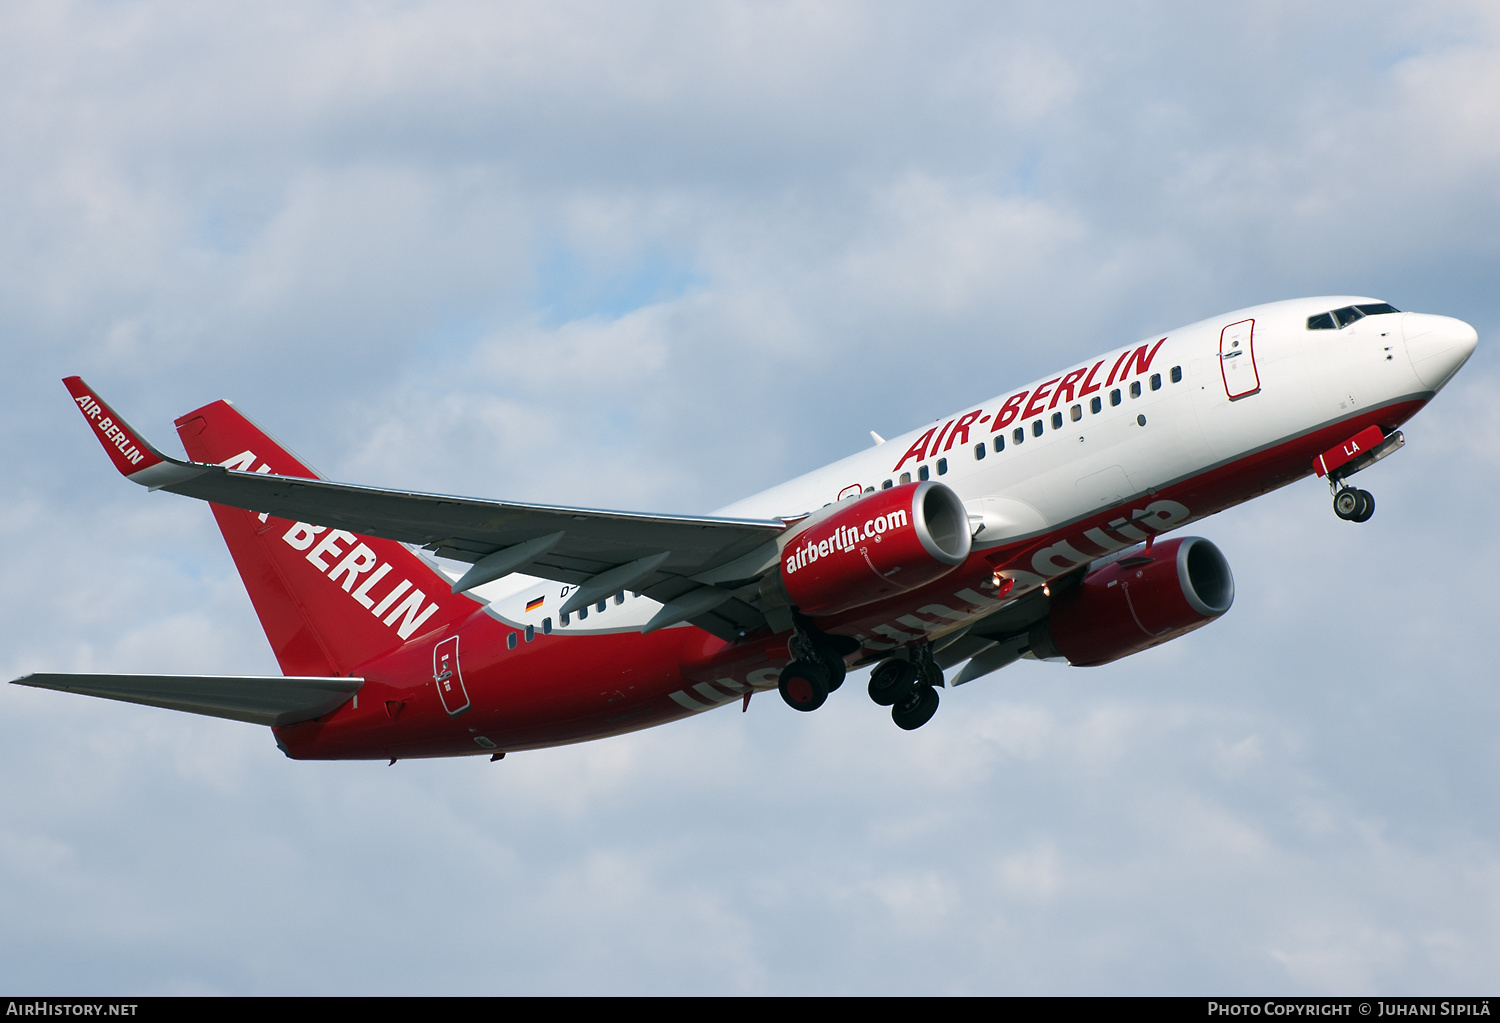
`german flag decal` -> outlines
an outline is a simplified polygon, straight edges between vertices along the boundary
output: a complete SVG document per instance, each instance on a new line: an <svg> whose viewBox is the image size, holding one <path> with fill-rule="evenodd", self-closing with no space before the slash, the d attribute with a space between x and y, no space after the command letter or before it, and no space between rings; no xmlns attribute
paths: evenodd
<svg viewBox="0 0 1500 1023"><path fill-rule="evenodd" d="M539 608L543 605L545 597L543 596L539 596L528 602L525 609L527 613Z"/></svg>

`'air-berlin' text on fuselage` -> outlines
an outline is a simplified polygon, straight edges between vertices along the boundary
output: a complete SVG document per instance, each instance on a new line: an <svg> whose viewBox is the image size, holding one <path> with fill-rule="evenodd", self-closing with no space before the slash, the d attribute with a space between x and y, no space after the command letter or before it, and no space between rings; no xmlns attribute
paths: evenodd
<svg viewBox="0 0 1500 1023"><path fill-rule="evenodd" d="M1029 389L1014 394L1005 400L996 414L991 416L978 409L925 432L911 445L891 471L898 471L909 461L919 462L928 457L968 443L970 427L988 422L991 433L1000 431L1019 419L1029 419L1056 408L1060 403L1075 401L1124 381L1131 376L1145 376L1166 337L1153 344L1126 350L1117 356L1107 378L1101 383L1095 379L1108 359L1103 359L1042 383L1033 390Z"/></svg>

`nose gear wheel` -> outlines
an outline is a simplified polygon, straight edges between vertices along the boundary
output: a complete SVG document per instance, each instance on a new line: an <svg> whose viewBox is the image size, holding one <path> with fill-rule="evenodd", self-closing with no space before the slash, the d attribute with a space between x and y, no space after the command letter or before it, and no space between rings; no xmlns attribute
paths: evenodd
<svg viewBox="0 0 1500 1023"><path fill-rule="evenodd" d="M1368 491L1360 490L1350 487L1344 487L1335 492L1333 502L1335 514L1341 519L1361 523L1373 516L1375 505L1374 497Z"/></svg>

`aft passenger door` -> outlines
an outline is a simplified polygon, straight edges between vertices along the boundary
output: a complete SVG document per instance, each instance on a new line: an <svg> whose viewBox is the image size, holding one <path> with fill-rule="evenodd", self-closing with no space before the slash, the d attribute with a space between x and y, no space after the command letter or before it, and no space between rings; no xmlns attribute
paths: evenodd
<svg viewBox="0 0 1500 1023"><path fill-rule="evenodd" d="M438 643L434 649L434 682L444 708L452 717L470 708L470 701L463 682L458 655L459 636L454 635Z"/></svg>
<svg viewBox="0 0 1500 1023"><path fill-rule="evenodd" d="M1220 348L1219 352L1222 377L1228 399L1233 400L1256 393L1260 388L1254 353L1254 319L1248 319L1228 325L1221 331Z"/></svg>

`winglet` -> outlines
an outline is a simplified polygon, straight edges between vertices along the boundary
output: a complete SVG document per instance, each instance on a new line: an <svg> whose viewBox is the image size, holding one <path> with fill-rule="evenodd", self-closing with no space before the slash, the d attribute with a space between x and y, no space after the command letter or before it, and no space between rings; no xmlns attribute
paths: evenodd
<svg viewBox="0 0 1500 1023"><path fill-rule="evenodd" d="M132 481L154 488L197 475L197 468L161 453L120 418L80 377L75 375L63 379L64 383L88 423L92 426L105 450L120 473Z"/></svg>

